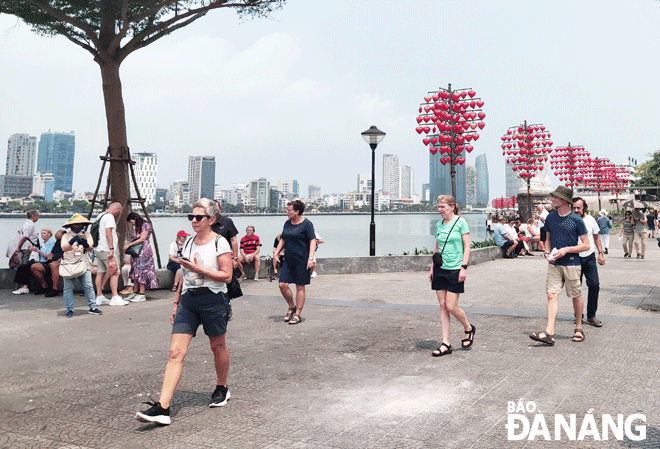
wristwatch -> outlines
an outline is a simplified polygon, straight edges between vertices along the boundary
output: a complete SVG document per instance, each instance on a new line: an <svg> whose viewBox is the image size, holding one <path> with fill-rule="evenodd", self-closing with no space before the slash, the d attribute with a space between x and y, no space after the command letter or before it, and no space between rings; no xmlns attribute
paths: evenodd
<svg viewBox="0 0 660 449"><path fill-rule="evenodd" d="M463 265L462 266L463 269L467 269L468 267L469 266L465 264Z"/></svg>

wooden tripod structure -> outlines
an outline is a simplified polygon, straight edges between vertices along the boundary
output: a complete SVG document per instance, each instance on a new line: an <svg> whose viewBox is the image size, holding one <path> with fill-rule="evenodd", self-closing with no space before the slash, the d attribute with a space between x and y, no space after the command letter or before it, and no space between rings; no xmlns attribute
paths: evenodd
<svg viewBox="0 0 660 449"><path fill-rule="evenodd" d="M126 154L126 158L115 158L110 156L111 152L110 146L108 147L105 156L100 156L100 159L103 161L100 174L91 204L90 210L87 218L90 221L93 213L106 165L109 162L122 162L128 165L130 175L136 194L136 198L128 197L126 204L123 205L125 209L130 204L135 203L139 203L144 214L146 221L150 223L153 230L153 224L145 205L146 200L141 195L138 187L134 170L135 161L131 160L130 151L128 147L122 153ZM105 195L102 202L103 210L107 210L112 180L111 171L109 170L106 183ZM158 268L162 268L159 250L155 232L152 232L152 236L158 264Z"/></svg>

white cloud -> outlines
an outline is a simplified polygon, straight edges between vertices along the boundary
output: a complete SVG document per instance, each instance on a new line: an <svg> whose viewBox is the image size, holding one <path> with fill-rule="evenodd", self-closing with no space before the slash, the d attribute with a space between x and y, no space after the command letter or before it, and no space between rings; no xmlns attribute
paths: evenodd
<svg viewBox="0 0 660 449"><path fill-rule="evenodd" d="M380 94L372 95L366 92L363 92L353 98L351 106L357 110L361 114L369 118L380 115L384 112L391 110L393 105L391 100L383 98Z"/></svg>

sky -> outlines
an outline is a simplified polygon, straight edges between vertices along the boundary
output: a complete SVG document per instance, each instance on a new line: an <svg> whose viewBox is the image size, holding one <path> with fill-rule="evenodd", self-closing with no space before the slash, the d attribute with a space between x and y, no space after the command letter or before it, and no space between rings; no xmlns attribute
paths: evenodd
<svg viewBox="0 0 660 449"><path fill-rule="evenodd" d="M398 154L400 164L414 168L415 193L421 194L421 185L429 181L429 153L415 129L419 106L428 92L444 88L472 88L484 102L485 126L466 161L473 166L476 155L487 154L491 198L505 195L504 166L500 138L508 128L524 122L545 124L556 146L582 145L593 155L621 163L629 156L641 162L660 148L659 118L660 92L660 0L602 1L428 0L291 0L269 19L240 20L232 10L217 10L126 58L121 69L130 151L158 153L158 185L166 189L173 180L186 179L189 155L215 155L217 184L224 188L264 176L275 186L278 179L298 179L304 197L309 183L321 186L322 194L356 190L357 173L371 173L371 150L359 134L374 125L386 133L376 155L376 188L382 188L382 153ZM13 16L0 15L0 138L7 139L16 132L38 136L49 130L77 134L73 190L94 191L107 145L107 133L99 67L89 53L62 37L41 37ZM1 146L0 161L6 161L6 146Z"/></svg>

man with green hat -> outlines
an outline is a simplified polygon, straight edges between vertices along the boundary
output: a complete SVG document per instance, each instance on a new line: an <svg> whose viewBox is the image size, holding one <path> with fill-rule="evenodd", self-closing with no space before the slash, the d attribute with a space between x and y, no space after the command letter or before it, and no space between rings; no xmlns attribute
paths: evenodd
<svg viewBox="0 0 660 449"><path fill-rule="evenodd" d="M573 191L565 186L560 186L551 193L553 207L557 210L549 214L543 226L546 230L545 251L544 256L549 263L546 283L548 316L546 329L541 332L531 334L530 339L549 345L555 345L555 324L558 311L558 295L565 286L567 295L573 299L574 310L577 322L573 337L573 342L580 342L584 340L585 336L582 326L583 299L581 293L580 277L581 269L579 253L589 249L588 232L583 220L572 209Z"/></svg>

